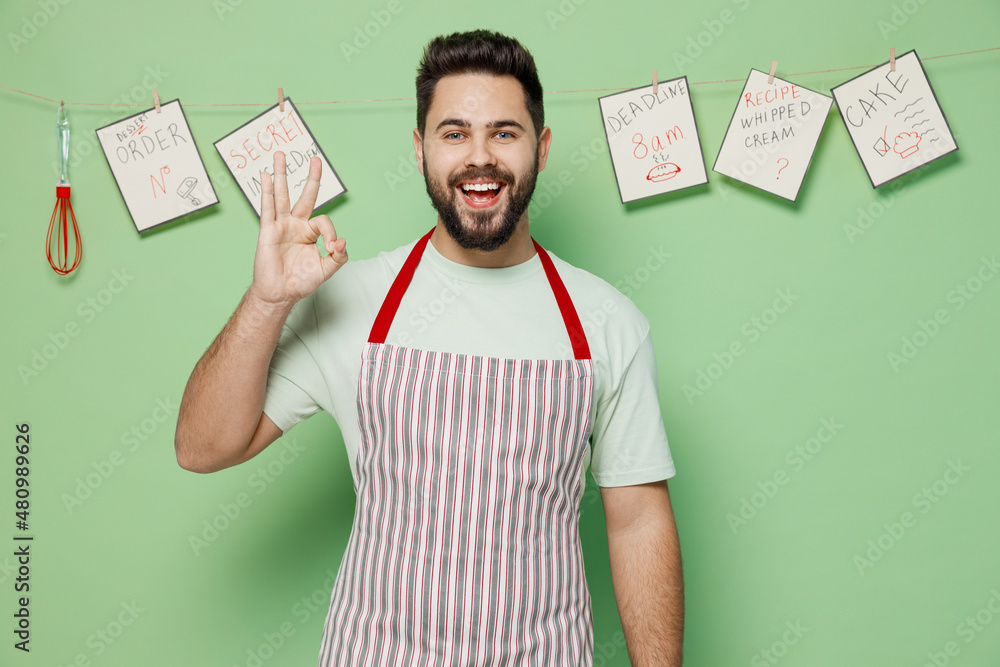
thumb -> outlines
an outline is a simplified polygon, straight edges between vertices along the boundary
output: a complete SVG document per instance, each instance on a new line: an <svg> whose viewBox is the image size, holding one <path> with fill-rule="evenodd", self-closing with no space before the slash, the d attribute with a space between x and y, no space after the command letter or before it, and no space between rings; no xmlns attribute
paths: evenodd
<svg viewBox="0 0 1000 667"><path fill-rule="evenodd" d="M348 261L348 256L346 248L346 239L338 238L333 244L333 249L328 248L330 254L320 258L320 265L325 279L329 279L334 273Z"/></svg>

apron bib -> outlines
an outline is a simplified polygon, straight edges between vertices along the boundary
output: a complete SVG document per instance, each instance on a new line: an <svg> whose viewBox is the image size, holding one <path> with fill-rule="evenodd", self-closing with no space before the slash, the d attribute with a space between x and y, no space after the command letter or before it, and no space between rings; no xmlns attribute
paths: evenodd
<svg viewBox="0 0 1000 667"><path fill-rule="evenodd" d="M320 666L532 666L543 667L592 665L592 613L578 529L582 488L581 465L591 430L592 364L586 338L571 299L546 252L533 239L574 349L574 360L517 360L421 350L385 344L387 332L433 230L416 243L386 296L363 351L357 406L361 434L355 484L357 502L352 531L332 593L319 658Z"/></svg>

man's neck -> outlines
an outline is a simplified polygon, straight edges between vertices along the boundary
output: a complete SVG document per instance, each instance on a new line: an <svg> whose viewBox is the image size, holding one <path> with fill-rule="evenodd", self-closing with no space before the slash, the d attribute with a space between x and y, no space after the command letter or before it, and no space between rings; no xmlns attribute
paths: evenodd
<svg viewBox="0 0 1000 667"><path fill-rule="evenodd" d="M440 218L430 240L436 250L445 258L460 264L484 268L501 268L520 264L532 258L536 253L530 234L527 219L522 219L513 234L504 245L494 251L488 251L462 248L449 234Z"/></svg>

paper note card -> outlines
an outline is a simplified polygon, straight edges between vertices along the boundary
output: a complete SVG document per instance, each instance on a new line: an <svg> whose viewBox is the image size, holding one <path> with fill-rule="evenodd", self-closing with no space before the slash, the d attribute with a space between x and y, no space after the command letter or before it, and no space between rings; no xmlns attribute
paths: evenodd
<svg viewBox="0 0 1000 667"><path fill-rule="evenodd" d="M706 183L708 179L689 93L686 76L658 83L658 91L654 95L652 85L633 89L599 98L600 109L621 199L624 203Z"/></svg>
<svg viewBox="0 0 1000 667"><path fill-rule="evenodd" d="M219 202L178 99L160 105L161 111L152 108L95 130L103 151L130 215L138 231L142 232Z"/></svg>
<svg viewBox="0 0 1000 667"><path fill-rule="evenodd" d="M895 59L895 72L887 62L832 89L832 94L874 188L958 149L957 145L916 52L910 51Z"/></svg>
<svg viewBox="0 0 1000 667"><path fill-rule="evenodd" d="M776 77L768 84L769 74L752 68L742 92L713 169L719 173L790 200L795 200L811 160L831 106L834 99Z"/></svg>
<svg viewBox="0 0 1000 667"><path fill-rule="evenodd" d="M214 145L255 212L260 216L261 186L261 174L266 171L273 176L273 152L280 150L285 154L287 179L290 202L294 207L307 181L310 159L318 155L322 161L321 185L314 210L320 208L344 193L346 189L290 99L284 98L284 111L275 105L218 141Z"/></svg>

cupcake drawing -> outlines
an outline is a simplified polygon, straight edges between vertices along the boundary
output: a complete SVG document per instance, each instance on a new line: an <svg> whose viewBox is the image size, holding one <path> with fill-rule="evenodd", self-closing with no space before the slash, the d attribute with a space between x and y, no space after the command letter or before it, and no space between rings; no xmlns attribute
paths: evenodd
<svg viewBox="0 0 1000 667"><path fill-rule="evenodd" d="M894 144L893 151L900 155L901 158L906 158L917 152L921 138L919 134L915 132L903 132L896 136Z"/></svg>

